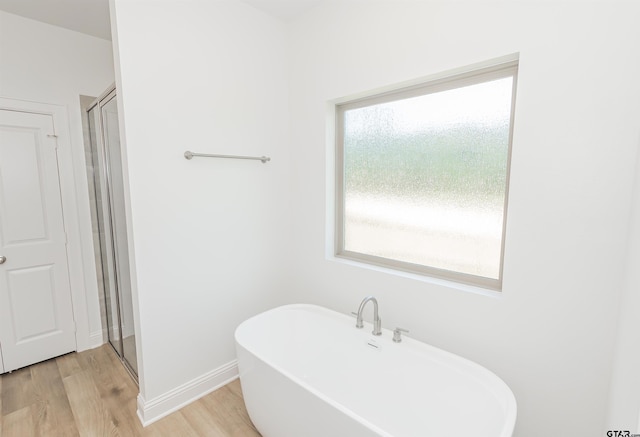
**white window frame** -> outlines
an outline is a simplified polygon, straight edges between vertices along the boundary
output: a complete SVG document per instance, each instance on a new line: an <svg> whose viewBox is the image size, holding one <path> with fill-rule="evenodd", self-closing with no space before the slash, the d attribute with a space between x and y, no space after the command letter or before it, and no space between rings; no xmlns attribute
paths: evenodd
<svg viewBox="0 0 640 437"><path fill-rule="evenodd" d="M497 291L502 291L502 285L507 218L512 143L518 69L518 58L481 67L466 68L465 71L442 75L434 79L382 92L372 93L353 99L335 103L335 194L334 253L336 257L381 267L460 283ZM344 191L344 115L345 111L463 87L506 77L513 77L508 149L507 154L506 180L501 241L499 275L498 279L483 277L461 272L447 270L345 250L344 246L345 236L344 224L345 220Z"/></svg>

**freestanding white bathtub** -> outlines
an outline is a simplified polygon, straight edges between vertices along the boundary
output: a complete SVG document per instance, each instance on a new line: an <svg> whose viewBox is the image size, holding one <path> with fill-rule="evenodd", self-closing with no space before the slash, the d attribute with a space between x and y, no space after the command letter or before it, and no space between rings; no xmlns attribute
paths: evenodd
<svg viewBox="0 0 640 437"><path fill-rule="evenodd" d="M356 329L354 318L318 306L301 304L280 307L260 314L242 323L235 333L241 384L245 402L252 421L264 437L441 437L445 436L508 437L512 435L516 418L516 401L510 389L501 379L480 365L445 351L405 337L401 343L393 343L391 330L383 329L382 336L372 336L370 324L365 323L364 329Z"/></svg>

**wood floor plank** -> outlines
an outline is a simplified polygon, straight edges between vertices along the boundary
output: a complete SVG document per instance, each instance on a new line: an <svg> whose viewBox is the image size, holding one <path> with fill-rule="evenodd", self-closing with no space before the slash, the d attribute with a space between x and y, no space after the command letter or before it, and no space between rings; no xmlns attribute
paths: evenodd
<svg viewBox="0 0 640 437"><path fill-rule="evenodd" d="M105 407L89 371L82 371L74 374L63 379L77 428L81 436L103 436L118 435L115 425L108 410Z"/></svg>
<svg viewBox="0 0 640 437"><path fill-rule="evenodd" d="M31 367L31 371L34 396L34 402L32 409L35 435L62 435L72 437L79 435L74 418L56 360L50 360Z"/></svg>
<svg viewBox="0 0 640 437"><path fill-rule="evenodd" d="M225 386L239 397L243 397L241 386L241 382L239 378L238 378L233 381L229 383Z"/></svg>
<svg viewBox="0 0 640 437"><path fill-rule="evenodd" d="M147 437L170 437L174 436L187 437L200 437L196 431L191 426L187 420L179 410L144 428L142 436Z"/></svg>
<svg viewBox="0 0 640 437"><path fill-rule="evenodd" d="M113 352L105 348L99 348L81 355L80 364L85 370L90 371L92 375L99 392L103 398L114 396L122 398L123 396L130 397L136 397L138 390L136 385L121 364L114 359L112 361Z"/></svg>
<svg viewBox="0 0 640 437"><path fill-rule="evenodd" d="M3 380L2 393L2 415L6 416L14 412L22 409L33 404L34 400L33 395L33 389L31 375L31 369L29 367L12 371L14 372L2 375Z"/></svg>
<svg viewBox="0 0 640 437"><path fill-rule="evenodd" d="M78 372L83 371L77 360L78 353L71 353L56 358L55 360L59 370L61 377L64 378Z"/></svg>
<svg viewBox="0 0 640 437"><path fill-rule="evenodd" d="M137 406L137 386L134 384L129 375L120 375L120 381L116 383L111 382L107 385L99 384L98 388L102 401L111 414L120 434L124 436L135 435L142 435L143 428L136 414Z"/></svg>
<svg viewBox="0 0 640 437"><path fill-rule="evenodd" d="M5 437L36 437L33 426L31 406L28 406L12 412L3 418L2 427L2 435Z"/></svg>
<svg viewBox="0 0 640 437"><path fill-rule="evenodd" d="M250 419L243 401L234 391L227 386L225 386L200 399L204 404L220 426L228 436L260 436Z"/></svg>
<svg viewBox="0 0 640 437"><path fill-rule="evenodd" d="M67 399L65 397L62 399L58 398L44 400L35 404L31 408L34 433L38 436L56 436L75 437L79 436L79 432L76 426L76 422Z"/></svg>
<svg viewBox="0 0 640 437"><path fill-rule="evenodd" d="M49 360L30 367L33 391L35 396L41 396L45 394L56 396L66 396L65 388L62 382L62 378L59 372L55 359Z"/></svg>
<svg viewBox="0 0 640 437"><path fill-rule="evenodd" d="M213 392L178 411L144 428L136 415L138 388L110 346L106 345L99 348L79 353L73 353L0 376L0 437L101 437L106 436L127 437L260 437L249 418L242 397L241 386L237 380Z"/></svg>
<svg viewBox="0 0 640 437"><path fill-rule="evenodd" d="M136 399L132 398L125 403L117 404L116 400L112 400L107 404L114 417L118 428L123 436L142 436L144 432L144 429L137 415L137 406Z"/></svg>
<svg viewBox="0 0 640 437"><path fill-rule="evenodd" d="M216 419L209 411L204 404L205 403L199 400L187 406L180 410L181 412L199 436L208 437L227 437L228 434L223 427L221 427Z"/></svg>

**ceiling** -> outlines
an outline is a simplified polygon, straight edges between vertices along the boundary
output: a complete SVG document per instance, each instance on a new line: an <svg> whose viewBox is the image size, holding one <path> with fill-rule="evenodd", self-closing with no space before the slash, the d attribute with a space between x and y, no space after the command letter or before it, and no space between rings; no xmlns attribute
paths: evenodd
<svg viewBox="0 0 640 437"><path fill-rule="evenodd" d="M65 28L100 38L110 40L111 38L108 0L0 0L0 10L53 25Z"/></svg>
<svg viewBox="0 0 640 437"><path fill-rule="evenodd" d="M65 28L104 39L111 40L109 9L109 0L0 0L0 10L53 25ZM314 7L323 0L242 0L243 2L282 20L288 20Z"/></svg>

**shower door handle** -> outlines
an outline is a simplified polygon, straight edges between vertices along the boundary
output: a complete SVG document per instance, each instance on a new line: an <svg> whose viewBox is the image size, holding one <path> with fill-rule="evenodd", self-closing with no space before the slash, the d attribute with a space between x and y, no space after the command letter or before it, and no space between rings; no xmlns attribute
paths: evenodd
<svg viewBox="0 0 640 437"><path fill-rule="evenodd" d="M4 264L6 262L6 258L5 256L1 256L0 254L0 264Z"/></svg>

